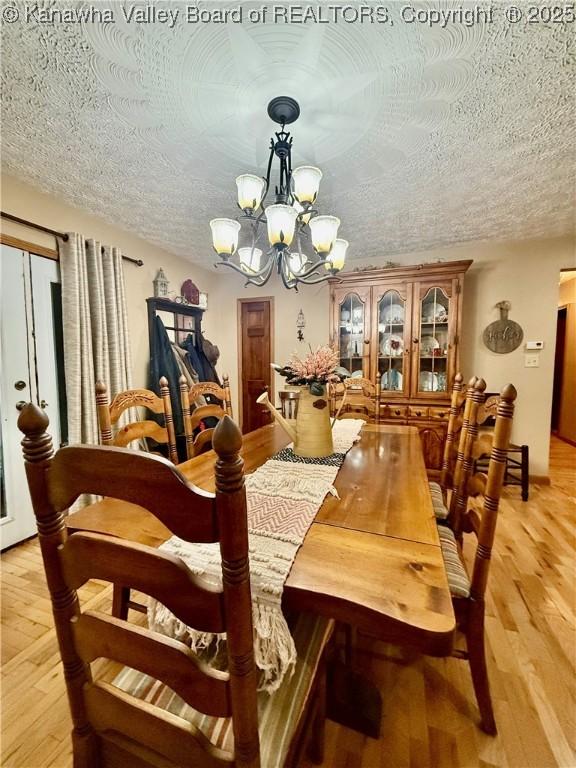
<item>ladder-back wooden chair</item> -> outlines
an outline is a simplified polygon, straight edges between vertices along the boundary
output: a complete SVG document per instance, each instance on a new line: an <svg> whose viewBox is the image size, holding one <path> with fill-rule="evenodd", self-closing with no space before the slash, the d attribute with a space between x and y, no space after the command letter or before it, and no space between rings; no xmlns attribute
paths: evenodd
<svg viewBox="0 0 576 768"><path fill-rule="evenodd" d="M468 478L468 494L472 496L483 495L483 502L480 513L474 509L468 510L462 517L461 526L464 533L474 533L477 538L477 544L471 579L466 569L460 545L451 529L446 526L437 525L457 622L457 626L465 641L465 647L461 648L456 645L453 656L469 661L474 689L480 712L482 729L492 735L497 733L490 693L486 662L484 633L485 595L501 493L506 469L506 454L509 444L516 393L515 389L510 383L502 391L498 404L495 428L487 475L477 473ZM477 450L482 450L484 446L478 446L470 451L472 460ZM472 442L475 436L469 435L467 439Z"/></svg>
<svg viewBox="0 0 576 768"><path fill-rule="evenodd" d="M169 457L174 464L178 463L178 458L169 387L167 379L163 376L160 380L160 397L150 390L142 389L127 390L116 394L109 405L106 385L99 380L96 384L96 402L101 441L102 445L125 447L135 440L150 438L159 443L168 445ZM152 420L144 420L130 423L119 429L114 435L113 428L118 422L122 414L129 408L143 407L164 417L164 427Z"/></svg>
<svg viewBox="0 0 576 768"><path fill-rule="evenodd" d="M327 393L329 402L330 414L331 417L336 418L340 411L344 398L346 390L343 382L332 382L327 385Z"/></svg>
<svg viewBox="0 0 576 768"><path fill-rule="evenodd" d="M163 376L159 381L160 389L160 397L150 390L142 389L127 390L116 394L109 405L106 385L99 380L96 384L96 402L101 444L106 446L127 447L132 441L150 438L159 444L167 444L170 459L174 464L178 464L178 456L168 380ZM146 607L140 603L131 600L130 589L114 584L112 612L115 617L126 619L129 608L146 614ZM114 435L113 428L127 409L141 407L164 417L165 427L150 419L130 423L118 429Z"/></svg>
<svg viewBox="0 0 576 768"><path fill-rule="evenodd" d="M210 418L222 419L224 415L232 416L231 396L228 378L224 376L222 387L213 382L201 382L189 388L184 376L179 378L179 385L186 443L187 456L189 459L211 449L214 427L208 428L196 433L197 429L204 420ZM205 403L206 396L219 401L219 403ZM192 405L197 402L201 404L192 409Z"/></svg>
<svg viewBox="0 0 576 768"><path fill-rule="evenodd" d="M484 379L473 377L468 386L462 425L460 432L457 455L452 480L452 489L449 502L447 522L459 541L461 540L461 523L468 501L468 480L472 472L474 463L473 452L478 436L478 420L479 412L485 398L486 383Z"/></svg>
<svg viewBox="0 0 576 768"><path fill-rule="evenodd" d="M462 426L463 418L462 412L466 397L464 390L463 377L461 373L456 373L452 390L446 439L444 447L442 464L439 482L429 480L429 485L436 519L446 519L448 515L447 500L447 494L452 485L452 479L457 453L457 443Z"/></svg>
<svg viewBox="0 0 576 768"><path fill-rule="evenodd" d="M294 636L300 655L293 677L287 676L276 693L258 698L254 655L246 505L240 432L232 420L225 416L214 432L216 494L202 492L189 484L173 465L162 457L120 448L82 445L66 447L54 454L45 413L29 403L19 417L28 482L35 513L73 723L72 738L75 768L213 768L232 765L240 768L279 767L299 759L297 748L306 723L314 723L316 758L321 760L324 687L322 653L332 628L331 621L301 614ZM83 492L121 499L144 507L180 538L189 542L218 542L222 559L222 589L205 586L178 557L127 540L91 532L68 533L63 514ZM206 632L226 633L227 671L219 671L203 662L182 642L95 610L82 610L77 590L92 578L129 585L159 600L184 624ZM96 676L102 669L102 659L114 661L110 674Z"/></svg>
<svg viewBox="0 0 576 768"><path fill-rule="evenodd" d="M507 453L507 463L504 481L504 485L517 485L521 487L521 497L523 501L528 501L529 495L529 445L510 443ZM486 450L478 455L475 465L480 471L487 468L499 396L490 392L479 412L479 436L482 440Z"/></svg>
<svg viewBox="0 0 576 768"><path fill-rule="evenodd" d="M456 374L452 395L447 435L444 451L440 482L430 481L429 483L435 516L440 521L448 521L453 525L456 512L454 511L457 499L456 494L461 485L464 466L469 474L471 467L469 457L465 456L466 436L468 431L472 426L472 433L477 436L477 414L484 397L485 381L475 376L469 381L464 394L462 375ZM463 488L460 503L465 505L466 494Z"/></svg>
<svg viewBox="0 0 576 768"><path fill-rule="evenodd" d="M336 417L340 419L353 418L363 418L374 423L378 423L380 418L380 382L372 383L369 379L357 377L344 380L344 394L339 411Z"/></svg>

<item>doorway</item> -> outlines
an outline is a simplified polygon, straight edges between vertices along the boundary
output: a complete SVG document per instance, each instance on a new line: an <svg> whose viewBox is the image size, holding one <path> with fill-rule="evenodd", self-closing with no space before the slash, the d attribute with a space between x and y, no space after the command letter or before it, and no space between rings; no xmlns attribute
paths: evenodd
<svg viewBox="0 0 576 768"><path fill-rule="evenodd" d="M560 410L562 398L566 333L567 310L566 306L558 308L556 344L554 366L553 392L551 426L552 433L557 433L559 428Z"/></svg>
<svg viewBox="0 0 576 768"><path fill-rule="evenodd" d="M553 434L571 444L576 446L576 270L572 269L561 270L560 278L557 323L557 332L555 353L551 429Z"/></svg>
<svg viewBox="0 0 576 768"><path fill-rule="evenodd" d="M36 524L29 495L20 443L22 436L17 426L18 413L26 403L33 402L45 411L50 421L50 432L56 449L61 441L60 419L60 392L56 348L55 319L59 312L59 268L57 262L13 247L2 245L0 253L0 544L2 549L11 546L36 533Z"/></svg>
<svg viewBox="0 0 576 768"><path fill-rule="evenodd" d="M257 404L256 400L264 391L268 391L269 397L273 400L272 384L273 378L271 369L273 342L272 334L273 322L273 297L266 297L258 300L238 299L239 345L239 381L240 385L239 400L241 404L241 432L246 433L270 423L271 415L267 409Z"/></svg>

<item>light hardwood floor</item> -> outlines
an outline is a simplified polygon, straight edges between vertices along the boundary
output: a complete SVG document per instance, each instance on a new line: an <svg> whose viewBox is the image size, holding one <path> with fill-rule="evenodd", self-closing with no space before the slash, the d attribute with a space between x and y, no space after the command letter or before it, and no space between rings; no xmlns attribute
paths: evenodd
<svg viewBox="0 0 576 768"><path fill-rule="evenodd" d="M551 486L531 486L529 503L522 503L518 487L506 489L501 509L488 591L487 633L490 675L499 735L493 739L477 729L477 712L467 663L454 659L399 659L393 648L360 636L358 665L378 684L385 700L380 740L368 739L328 721L324 768L446 768L483 767L536 768L576 766L576 590L576 449L554 438L551 453ZM2 555L2 766L9 768L70 768L72 764L69 734L71 726L38 545L33 539ZM82 594L94 606L110 609L110 589L100 582L86 585Z"/></svg>

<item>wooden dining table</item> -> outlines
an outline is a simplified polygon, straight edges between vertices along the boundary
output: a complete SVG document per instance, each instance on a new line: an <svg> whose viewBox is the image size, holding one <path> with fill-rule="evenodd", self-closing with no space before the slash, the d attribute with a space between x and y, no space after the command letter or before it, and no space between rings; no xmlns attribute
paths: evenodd
<svg viewBox="0 0 576 768"><path fill-rule="evenodd" d="M383 640L407 646L431 655L449 655L455 630L455 619L438 537L420 439L416 427L365 424L360 439L348 452L334 483L338 496L327 495L296 556L284 587L283 608L314 611L365 631ZM109 534L157 547L171 536L171 532L143 508L115 499L106 498L67 516L68 531L88 530ZM253 472L275 453L289 444L289 438L278 425L271 424L244 435L241 453L246 473ZM210 451L177 466L188 481L207 491L214 491L214 452Z"/></svg>

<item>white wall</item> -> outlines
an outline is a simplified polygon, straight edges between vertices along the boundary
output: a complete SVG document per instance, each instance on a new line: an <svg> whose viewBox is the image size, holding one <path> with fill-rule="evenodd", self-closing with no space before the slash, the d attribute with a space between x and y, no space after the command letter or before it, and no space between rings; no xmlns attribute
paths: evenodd
<svg viewBox="0 0 576 768"><path fill-rule="evenodd" d="M421 253L409 253L371 262L373 266L381 266L388 259L400 264L415 264L437 260L473 259L474 263L467 274L464 290L464 312L461 348L461 366L465 377L480 375L486 379L488 391L498 391L510 381L519 389L512 440L530 445L532 475L547 475L559 270L576 264L574 240L567 238L504 243L473 243L455 248L437 249ZM291 352L305 346L296 342L296 320L299 309L303 310L306 320L305 339L314 346L328 341L329 293L326 285L302 287L299 293L286 291L274 277L264 288L242 288L242 277L233 274L220 277L216 293L219 297L221 324L226 334L214 334L221 351L220 369L230 374L233 393L238 393L236 298L273 296L275 301L275 361L284 363ZM482 343L482 330L499 316L495 303L507 299L513 305L509 316L523 327L525 340L543 340L545 348L539 353L540 368L524 368L524 345L508 355L498 355L489 351ZM276 389L283 386L283 380L276 376ZM367 266L361 259L349 266ZM238 403L235 399L234 406L238 414Z"/></svg>
<svg viewBox="0 0 576 768"><path fill-rule="evenodd" d="M178 293L183 281L190 277L200 290L209 293L209 306L203 326L206 336L211 339L216 327L211 307L216 298L212 295L217 275L163 250L116 226L110 224L81 210L68 205L49 195L42 193L12 177L1 176L1 208L6 212L58 231L70 231L79 232L87 238L94 238L103 243L119 247L126 256L143 260L145 266L139 267L126 261L124 270L127 296L127 304L133 359L133 381L135 387L147 387L149 352L146 306L146 298L153 295L153 280L159 268L163 267L170 282L170 288ZM32 243L54 249L56 245L54 238L37 230L2 219L2 232ZM166 227L170 226L169 212L166 217Z"/></svg>

